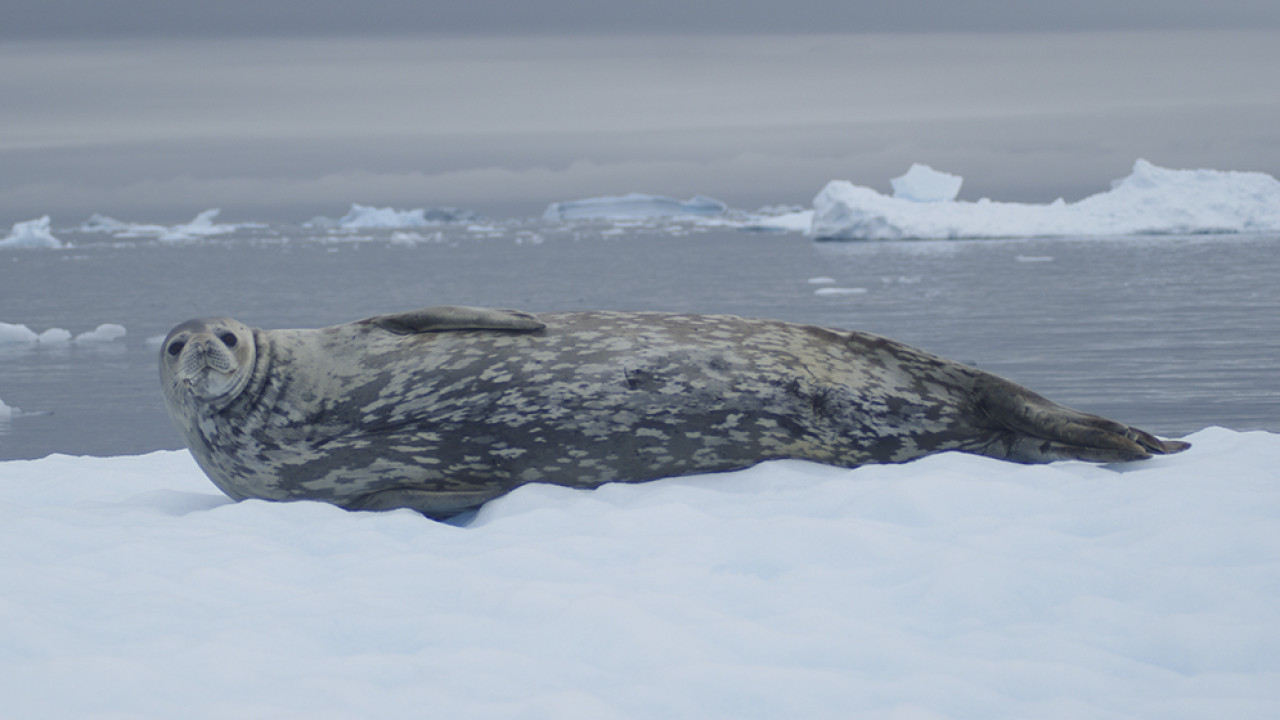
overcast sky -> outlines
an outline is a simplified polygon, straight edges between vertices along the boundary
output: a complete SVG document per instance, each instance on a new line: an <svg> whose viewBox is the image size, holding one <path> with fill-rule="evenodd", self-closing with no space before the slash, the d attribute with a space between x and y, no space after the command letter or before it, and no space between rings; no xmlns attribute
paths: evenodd
<svg viewBox="0 0 1280 720"><path fill-rule="evenodd" d="M1090 0L1075 3L923 2L473 2L442 6L408 0L350 3L292 0L205 3L8 0L0 33L0 225L52 213L55 226L73 226L95 211L129 220L170 222L219 205L227 219L302 221L314 214L341 215L352 202L402 207L461 206L498 216L539 214L549 201L636 191L683 196L707 194L748 210L763 204L807 204L827 180L840 177L888 191L888 180L916 161L965 176L962 199L1070 200L1105 189L1140 156L1165 166L1280 171L1280 3Z"/></svg>

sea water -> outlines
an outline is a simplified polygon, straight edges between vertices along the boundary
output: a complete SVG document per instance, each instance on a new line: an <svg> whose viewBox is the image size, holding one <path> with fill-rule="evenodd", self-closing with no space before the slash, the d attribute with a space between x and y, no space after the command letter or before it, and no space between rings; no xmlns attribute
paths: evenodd
<svg viewBox="0 0 1280 720"><path fill-rule="evenodd" d="M59 250L16 250L0 253L0 322L25 325L37 333L59 327L78 335L107 322L125 326L129 334L115 342L0 345L0 400L18 412L0 420L0 460L41 457L51 453L121 455L182 446L164 411L157 379L159 340L173 325L193 317L227 314L258 328L317 327L436 304L512 307L532 311L607 309L740 314L879 333L1010 378L1061 402L1173 437L1209 426L1280 431L1280 292L1273 281L1280 273L1279 237L1230 235L958 241L817 242L794 233L756 233L683 222L559 223L521 221L358 232L294 227L253 228L218 237L176 243L59 231L72 247Z"/></svg>

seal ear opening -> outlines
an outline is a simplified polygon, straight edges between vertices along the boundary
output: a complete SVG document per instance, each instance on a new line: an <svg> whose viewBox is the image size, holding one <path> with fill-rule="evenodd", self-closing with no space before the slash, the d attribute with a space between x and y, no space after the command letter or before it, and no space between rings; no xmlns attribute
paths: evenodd
<svg viewBox="0 0 1280 720"><path fill-rule="evenodd" d="M479 308L460 306L433 306L403 313L377 316L361 321L356 324L368 324L396 334L409 334L465 330L496 330L529 332L543 329L546 325L531 314L515 310Z"/></svg>

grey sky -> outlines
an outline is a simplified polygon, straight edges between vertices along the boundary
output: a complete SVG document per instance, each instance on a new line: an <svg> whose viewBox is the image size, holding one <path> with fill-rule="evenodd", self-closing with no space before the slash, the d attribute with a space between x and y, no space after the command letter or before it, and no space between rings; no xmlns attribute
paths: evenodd
<svg viewBox="0 0 1280 720"><path fill-rule="evenodd" d="M894 2L843 0L648 0L644 2L611 2L599 0L480 0L446 2L414 0L220 0L216 2L188 3L158 0L7 0L0 37L22 39L119 36L284 36L372 34L440 34L444 35L562 33L730 33L985 32L1280 28L1280 5L1262 0L1073 0L1069 2L1038 2L1023 0L898 0Z"/></svg>
<svg viewBox="0 0 1280 720"><path fill-rule="evenodd" d="M177 221L218 205L230 219L305 220L313 214L341 215L352 202L403 207L457 205L496 215L538 215L549 201L634 191L679 195L708 194L745 209L773 203L808 203L826 181L838 177L888 190L888 180L916 161L965 176L961 197L1045 201L1102 191L1141 157L1166 166L1280 171L1280 5L1265 3L1099 2L1048 5L1015 2L817 3L646 3L639 15L635 4L490 2L438 7L411 2L324 3L18 2L9 1L0 42L0 226L50 213L56 226L75 225L93 211L140 221Z"/></svg>

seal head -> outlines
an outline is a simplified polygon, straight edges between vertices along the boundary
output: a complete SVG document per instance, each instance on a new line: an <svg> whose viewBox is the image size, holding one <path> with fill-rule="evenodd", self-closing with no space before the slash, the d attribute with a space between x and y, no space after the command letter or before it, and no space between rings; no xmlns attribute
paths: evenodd
<svg viewBox="0 0 1280 720"><path fill-rule="evenodd" d="M253 330L231 318L212 318L188 321L174 328L163 341L160 357L161 379L167 397L197 400L215 408L224 407L237 397L248 383L254 366L256 351Z"/></svg>

